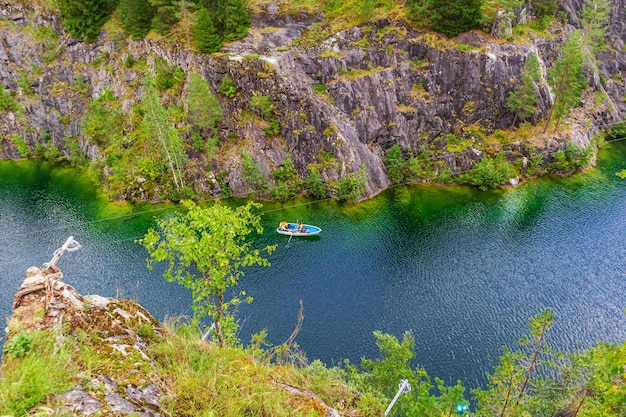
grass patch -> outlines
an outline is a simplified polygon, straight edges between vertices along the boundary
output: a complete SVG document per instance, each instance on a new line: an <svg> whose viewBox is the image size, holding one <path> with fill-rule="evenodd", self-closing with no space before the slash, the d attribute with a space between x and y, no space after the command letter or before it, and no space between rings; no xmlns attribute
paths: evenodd
<svg viewBox="0 0 626 417"><path fill-rule="evenodd" d="M355 81L360 78L388 70L388 68L378 66L373 68L367 69L357 69L349 68L345 71L342 71L339 76L339 79L343 81Z"/></svg>

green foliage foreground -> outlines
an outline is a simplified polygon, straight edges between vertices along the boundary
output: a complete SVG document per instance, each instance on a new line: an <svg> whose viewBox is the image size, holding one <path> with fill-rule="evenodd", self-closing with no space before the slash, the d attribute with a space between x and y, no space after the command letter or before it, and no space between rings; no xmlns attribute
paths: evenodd
<svg viewBox="0 0 626 417"><path fill-rule="evenodd" d="M0 415L61 415L62 402L56 398L69 389L107 370L113 370L118 381L136 381L138 368L146 381L158 381L163 393L162 406L177 416L325 416L325 410L320 401L338 410L341 415L381 416L395 394L400 380L405 378L411 385L411 392L401 396L389 415L414 417L455 416L457 406L468 406L470 398L461 382L448 386L437 377L432 381L424 369L412 365L415 358L415 338L406 332L401 341L392 335L374 332L381 355L374 359L363 359L359 367L346 361L341 367L328 368L318 360L307 365L294 343L268 348L265 339L266 332L255 336L247 348L238 344L222 346L201 340L202 333L196 325L170 322L160 326L143 322L132 329L147 343L144 349L150 362L137 368L136 358L113 354L102 346L103 335L93 330L67 329L61 338L58 330L36 330L15 334L8 346L24 346L27 339L28 349L21 349L18 356L6 351L0 381ZM529 332L514 350L505 349L485 388L471 391L475 409L462 412L466 416L535 416L620 417L626 412L626 344L601 343L585 351L564 355L555 353L546 345L544 336L552 324L553 312L546 309L531 320ZM285 387L295 387L301 392L314 393L317 399L292 394Z"/></svg>

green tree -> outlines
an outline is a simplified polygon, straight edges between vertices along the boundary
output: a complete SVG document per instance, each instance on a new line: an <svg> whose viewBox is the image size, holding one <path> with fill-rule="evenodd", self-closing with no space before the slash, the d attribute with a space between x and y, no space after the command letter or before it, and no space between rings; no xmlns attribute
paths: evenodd
<svg viewBox="0 0 626 417"><path fill-rule="evenodd" d="M530 415L527 410L531 397L529 387L534 381L532 377L537 374L536 369L542 364L550 366L546 359L552 356L553 352L545 342L546 332L551 328L554 317L554 310L547 308L530 320L530 327L529 334L523 337L519 342L520 349L513 352L504 347L504 353L500 360L500 365L495 368L493 374L488 375L489 383L486 389L477 389L472 391L478 402L477 417L510 416ZM540 377L536 379L540 385L543 381Z"/></svg>
<svg viewBox="0 0 626 417"><path fill-rule="evenodd" d="M479 27L479 23L481 18L481 0L461 0L452 2L445 0L428 0L431 13L431 26L434 30L444 34L449 37L454 37L459 34Z"/></svg>
<svg viewBox="0 0 626 417"><path fill-rule="evenodd" d="M500 153L496 158L485 157L473 167L471 171L461 175L460 182L470 184L478 187L483 190L500 186L511 178L511 166L506 159L504 153Z"/></svg>
<svg viewBox="0 0 626 417"><path fill-rule="evenodd" d="M301 192L302 184L302 180L294 166L294 164L290 153L286 153L282 166L276 169L271 173L276 183L274 187L272 187L271 192L274 199L281 201L286 201L294 198Z"/></svg>
<svg viewBox="0 0 626 417"><path fill-rule="evenodd" d="M179 191L184 185L182 173L184 164L186 160L186 156L183 150L182 141L177 130L173 124L169 119L168 113L161 103L158 92L156 88L153 74L148 71L143 80L142 108L144 112L144 116L143 123L145 128L158 142L164 155L173 178L175 188Z"/></svg>
<svg viewBox="0 0 626 417"><path fill-rule="evenodd" d="M516 87L514 91L510 93L506 101L506 107L516 114L511 126L515 126L518 119L522 121L526 120L532 116L537 112L537 96L536 84L540 79L540 71L538 57L533 53L529 59L527 59L520 73L520 84Z"/></svg>
<svg viewBox="0 0 626 417"><path fill-rule="evenodd" d="M202 8L199 12L194 34L196 48L203 53L211 53L219 51L223 47L223 42L214 25L212 17L206 9Z"/></svg>
<svg viewBox="0 0 626 417"><path fill-rule="evenodd" d="M227 291L238 284L239 279L244 275L242 268L254 265L269 266L269 262L261 254L261 250L252 248L252 243L246 240L251 233L261 234L263 230L259 216L254 214L252 210L261 207L258 203L250 202L233 210L217 202L211 207L203 208L191 202L184 202L185 214L177 213L173 216L158 221L159 231L151 228L140 242L149 252L148 267L152 272L154 262L167 262L167 268L163 276L167 281L176 282L191 290L193 303L194 320L197 324L202 317L212 316L216 336L221 347L225 345L224 323L228 323L228 308L242 302L238 295L226 300ZM266 246L263 250L271 254L276 246ZM239 296L245 296L245 292L241 292Z"/></svg>
<svg viewBox="0 0 626 417"><path fill-rule="evenodd" d="M554 65L548 72L548 82L553 88L554 100L543 132L545 133L552 118L556 117L555 130L557 130L562 117L568 115L573 107L578 105L583 92L587 85L587 81L583 71L583 51L581 45L581 30L576 30L568 38L562 49L562 57L557 60Z"/></svg>
<svg viewBox="0 0 626 417"><path fill-rule="evenodd" d="M257 196L264 193L267 188L267 181L259 164L254 161L247 151L243 151L241 159L242 167L242 173L241 178L246 189L246 193L251 196Z"/></svg>
<svg viewBox="0 0 626 417"><path fill-rule="evenodd" d="M89 104L83 120L82 129L84 135L90 142L105 147L112 143L114 143L123 137L124 120L124 116L121 110L121 101L106 87L103 92L99 97Z"/></svg>
<svg viewBox="0 0 626 417"><path fill-rule="evenodd" d="M393 184L397 184L401 183L404 179L404 170L406 163L403 158L402 150L398 144L394 144L387 152L385 155L385 159L384 161L387 168L388 174Z"/></svg>
<svg viewBox="0 0 626 417"><path fill-rule="evenodd" d="M211 88L207 81L197 72L192 72L190 76L186 101L191 119L196 126L202 129L213 129L218 122L222 120L223 111L217 98L212 93Z"/></svg>
<svg viewBox="0 0 626 417"><path fill-rule="evenodd" d="M557 0L530 0L530 4L535 11L535 15L540 27L546 29L550 21L554 16L558 6Z"/></svg>
<svg viewBox="0 0 626 417"><path fill-rule="evenodd" d="M251 21L251 14L247 7L247 0L203 0L203 5L211 15L217 32L223 40L230 41L240 39L247 36Z"/></svg>
<svg viewBox="0 0 626 417"><path fill-rule="evenodd" d="M304 180L304 186L306 190L306 194L317 199L328 198L328 187L323 180L319 169L311 168L309 176Z"/></svg>
<svg viewBox="0 0 626 417"><path fill-rule="evenodd" d="M84 40L88 42L92 42L96 40L100 32L101 28L108 19L116 5L116 0L58 0L57 4L63 18L63 25L73 37Z"/></svg>
<svg viewBox="0 0 626 417"><path fill-rule="evenodd" d="M118 7L119 15L124 32L136 40L143 39L150 30L153 17L153 8L149 1L150 0L120 0Z"/></svg>
<svg viewBox="0 0 626 417"><path fill-rule="evenodd" d="M358 172L351 173L346 176L339 179L333 187L333 190L338 199L345 201L355 201L359 199L367 187L367 178L365 174L365 166L364 164Z"/></svg>
<svg viewBox="0 0 626 417"><path fill-rule="evenodd" d="M178 22L180 18L179 10L178 6L174 0L149 0L154 8L154 15L152 21L152 28L158 33L162 35L168 34L171 30L174 24Z"/></svg>

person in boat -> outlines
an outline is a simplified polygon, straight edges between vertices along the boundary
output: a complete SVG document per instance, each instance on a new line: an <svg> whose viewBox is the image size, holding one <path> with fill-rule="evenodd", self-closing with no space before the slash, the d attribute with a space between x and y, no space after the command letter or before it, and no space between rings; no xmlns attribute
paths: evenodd
<svg viewBox="0 0 626 417"><path fill-rule="evenodd" d="M286 221L282 221L279 225L279 229L282 230L286 230L288 225Z"/></svg>
<svg viewBox="0 0 626 417"><path fill-rule="evenodd" d="M298 222L298 230L299 232L303 232L303 226L302 222Z"/></svg>

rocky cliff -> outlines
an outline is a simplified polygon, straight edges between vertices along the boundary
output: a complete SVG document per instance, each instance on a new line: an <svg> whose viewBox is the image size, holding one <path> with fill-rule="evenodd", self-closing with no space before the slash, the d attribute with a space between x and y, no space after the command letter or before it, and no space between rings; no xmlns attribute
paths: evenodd
<svg viewBox="0 0 626 417"><path fill-rule="evenodd" d="M4 383L0 388L0 410L13 415L122 416L126 415L147 417L191 415L248 415L245 411L232 409L249 400L257 404L249 408L250 415L273 415L272 410L280 411L280 415L309 415L331 417L342 415L359 415L352 411L359 395L334 381L346 403L331 408L311 390L313 386L302 376L296 380L285 372L286 366L274 366L265 361L256 360L248 349L219 348L195 335L169 353L164 346L176 344L171 327L158 322L136 302L92 295L82 296L70 285L64 282L61 270L53 265L44 267L30 267L14 298L13 313L9 320L3 361L0 365L0 378ZM187 370L190 375L169 375L172 361L191 366ZM204 398L189 398L194 389L183 384L198 384ZM337 388L328 386L321 390L326 394ZM210 362L217 363L220 372L208 366ZM195 382L191 376L195 372L200 380ZM178 376L183 380L182 385L175 382ZM205 398L215 398L212 403ZM263 405L264 397L269 404Z"/></svg>
<svg viewBox="0 0 626 417"><path fill-rule="evenodd" d="M385 154L394 143L414 156L429 148L439 170L447 169L454 175L468 171L487 154L504 150L509 160L518 163L522 174L533 151L542 152L546 161L569 141L582 148L588 145L594 135L624 118L626 89L623 74L626 69L626 33L624 0L612 0L607 49L601 55L597 70L587 71L591 86L581 104L557 132L542 134L539 128L526 138L500 142L496 150L486 144L491 134L507 138L516 116L504 105L508 96L519 83L521 67L532 53L539 57L543 80L536 85L538 101L532 124L544 122L554 97L545 79L547 69L553 64L567 35L578 26L582 1L563 1L560 6L570 24L554 26L541 37L529 31L522 42L513 43L478 32L469 32L451 40L427 31L420 32L399 21L378 20L366 25L344 30L313 44L301 42L302 37L322 16L282 14L280 7L272 4L263 12L255 15L249 37L226 46L223 54L200 55L182 46L148 40L132 41L105 29L96 43L88 44L67 38L56 16L44 8L1 3L0 83L21 105L23 112L6 110L0 113L0 158L20 158L18 136L29 148L54 146L68 155L67 138L75 138L90 160L106 161L106 151L82 135L82 125L87 106L107 89L120 99L127 119L134 118L132 109L141 96L142 69L125 65L129 60L145 60L150 68L156 55L187 72L197 71L210 83L225 115L218 124L219 151L215 156L189 151L185 175L200 195L218 197L226 185L237 195L244 195L247 189L242 179L241 154L245 149L269 179L289 153L299 174L306 177L312 165L319 168L324 181L331 184L364 167L368 186L362 197L372 196L391 185L384 161ZM269 97L273 117L280 122L277 134L266 134L267 120L250 102L254 95ZM230 99L217 92L224 76L232 79L240 93ZM155 198L154 194L129 186L129 191L112 198ZM446 145L450 133L470 144L455 151ZM104 177L114 176L105 162L100 164ZM180 97L170 97L171 102L181 105Z"/></svg>

